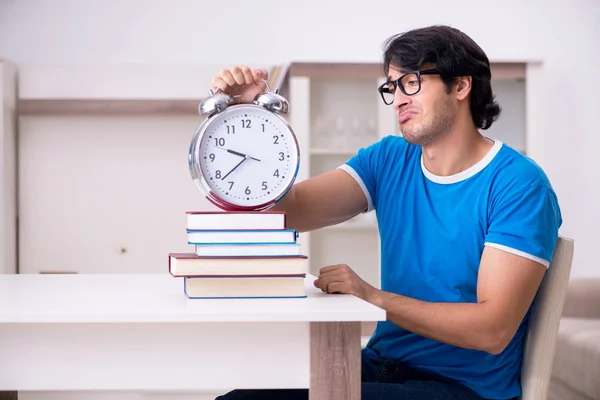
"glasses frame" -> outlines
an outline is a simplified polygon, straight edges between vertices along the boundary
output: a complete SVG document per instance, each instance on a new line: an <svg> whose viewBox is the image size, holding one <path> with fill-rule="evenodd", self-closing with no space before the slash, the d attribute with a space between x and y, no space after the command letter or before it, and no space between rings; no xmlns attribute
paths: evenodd
<svg viewBox="0 0 600 400"><path fill-rule="evenodd" d="M393 94L395 97L395 92L399 87L403 94L407 96L411 96L415 95L420 92L421 88L421 75L439 75L440 71L437 69L428 69L424 70L408 71L397 79L391 81L387 81L378 87L378 91L380 94L383 101L386 105L392 105L394 100L388 103L385 98L383 94ZM409 94L407 94L404 88L399 82L406 76L410 75L414 73L417 77L418 83L418 87L416 92ZM394 92L389 92L388 86L391 82L394 86Z"/></svg>

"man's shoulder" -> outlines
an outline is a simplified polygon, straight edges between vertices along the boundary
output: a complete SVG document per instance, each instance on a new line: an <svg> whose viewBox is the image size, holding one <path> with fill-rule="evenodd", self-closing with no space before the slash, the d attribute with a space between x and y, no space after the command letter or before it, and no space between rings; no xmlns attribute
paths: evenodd
<svg viewBox="0 0 600 400"><path fill-rule="evenodd" d="M527 190L533 187L545 187L552 191L552 185L545 171L531 158L521 153L510 146L503 143L502 147L498 153L497 158L493 164L493 175L497 185L501 186L503 191L518 192Z"/></svg>

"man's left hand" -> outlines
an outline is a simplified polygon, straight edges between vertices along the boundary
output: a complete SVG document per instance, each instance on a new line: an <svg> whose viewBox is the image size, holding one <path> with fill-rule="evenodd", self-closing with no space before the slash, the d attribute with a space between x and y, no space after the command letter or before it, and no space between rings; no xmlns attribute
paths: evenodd
<svg viewBox="0 0 600 400"><path fill-rule="evenodd" d="M338 264L324 267L320 270L319 277L313 282L316 287L327 293L344 294L351 294L368 301L367 299L376 289L363 280L346 264Z"/></svg>

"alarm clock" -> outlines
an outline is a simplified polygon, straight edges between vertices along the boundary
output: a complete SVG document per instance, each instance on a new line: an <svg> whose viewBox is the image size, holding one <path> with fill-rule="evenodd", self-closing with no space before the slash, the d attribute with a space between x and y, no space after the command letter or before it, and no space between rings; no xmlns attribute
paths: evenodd
<svg viewBox="0 0 600 400"><path fill-rule="evenodd" d="M295 182L299 168L300 156L297 138L292 128L281 115L289 113L289 102L276 91L272 91L265 80L266 90L256 96L251 104L234 104L234 98L218 89L209 91L209 96L201 102L198 108L199 115L206 117L194 134L189 149L188 157L190 173L195 184L212 204L226 211L261 211L271 208L285 196Z"/></svg>

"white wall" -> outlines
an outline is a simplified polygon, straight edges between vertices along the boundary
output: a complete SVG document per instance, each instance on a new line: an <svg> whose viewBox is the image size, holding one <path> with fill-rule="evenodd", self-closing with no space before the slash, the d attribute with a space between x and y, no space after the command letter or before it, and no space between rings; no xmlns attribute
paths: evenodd
<svg viewBox="0 0 600 400"><path fill-rule="evenodd" d="M17 166L16 153L17 142L16 113L17 90L16 85L16 68L12 63L5 61L0 59L0 273L14 273L16 269L17 258L16 243L17 226L16 222L17 200L16 192L17 188L16 170Z"/></svg>
<svg viewBox="0 0 600 400"><path fill-rule="evenodd" d="M192 83L176 76L158 76L154 85L161 96L179 95L184 96L205 95L206 75L192 73L196 67L235 64L266 65L289 60L318 61L379 61L383 40L392 34L412 28L435 23L451 24L472 36L486 51L491 60L541 61L543 66L532 70L527 103L532 115L528 122L528 151L547 171L559 195L565 220L561 234L576 238L576 247L573 276L600 275L600 267L595 257L600 219L600 161L597 156L600 143L597 125L600 83L597 72L600 44L599 2L595 0L570 0L534 1L508 0L497 2L433 0L425 3L374 0L362 3L345 1L237 1L223 2L192 0L125 0L109 2L105 0L0 0L0 57L15 61L21 70L20 94L27 97L81 95L89 81L83 84L70 72L75 68L95 71L133 65L185 69ZM134 80L105 82L93 88L101 95L125 96L151 92L146 84ZM54 80L46 71L62 71L61 80Z"/></svg>

